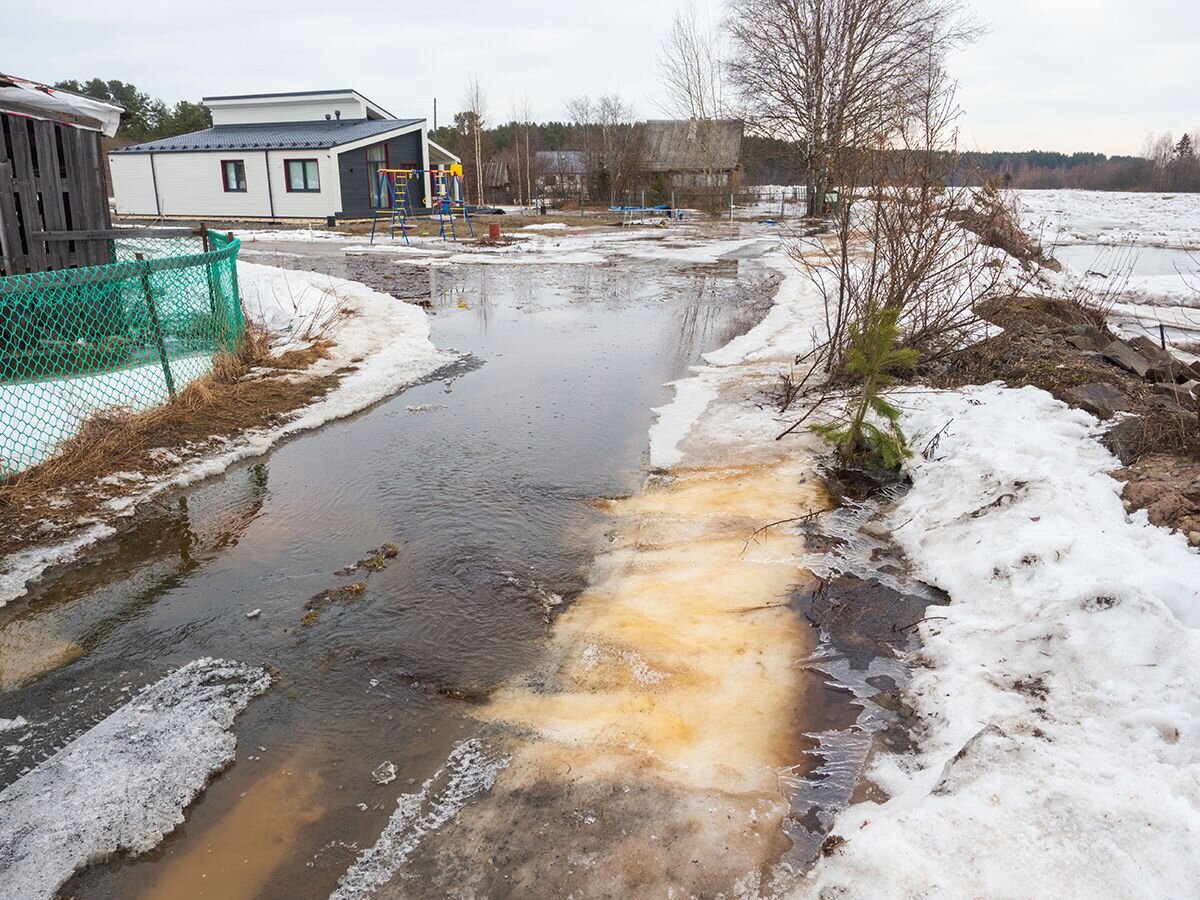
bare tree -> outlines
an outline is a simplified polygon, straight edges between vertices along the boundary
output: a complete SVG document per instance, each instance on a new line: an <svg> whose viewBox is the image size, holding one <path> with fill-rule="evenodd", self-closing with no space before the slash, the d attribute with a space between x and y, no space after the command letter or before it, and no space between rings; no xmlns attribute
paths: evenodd
<svg viewBox="0 0 1200 900"><path fill-rule="evenodd" d="M486 96L483 90L477 73L473 73L469 79L464 100L474 153L476 187L477 193L477 203L482 204L484 197L484 176L482 156L482 134L486 117Z"/></svg>
<svg viewBox="0 0 1200 900"><path fill-rule="evenodd" d="M530 149L531 118L532 118L530 99L527 92L523 98L521 106L521 113L524 129L524 146L525 176L526 180L525 191L528 203L532 206L533 200L532 194L533 180L531 172L532 168L532 155Z"/></svg>
<svg viewBox="0 0 1200 900"><path fill-rule="evenodd" d="M731 0L726 24L734 49L729 62L730 74L756 124L768 134L808 146L809 214L823 213L825 195L830 186L843 186L846 180L836 170L840 152L857 144L868 144L882 132L887 135L915 114L915 85L921 84L921 70L931 58L939 61L952 48L975 38L980 30L964 12L960 0Z"/></svg>
<svg viewBox="0 0 1200 900"><path fill-rule="evenodd" d="M675 11L670 30L661 47L658 63L659 77L667 93L660 105L666 114L681 118L701 120L715 119L728 114L725 72L722 54L724 40L720 31L707 21L701 21L694 3L690 1Z"/></svg>
<svg viewBox="0 0 1200 900"><path fill-rule="evenodd" d="M586 93L567 100L566 107L569 120L582 135L583 143L582 151L584 155L585 165L585 179L590 182L593 174L595 162L594 149L592 145L592 133L595 115L595 110L592 100Z"/></svg>
<svg viewBox="0 0 1200 900"><path fill-rule="evenodd" d="M689 137L694 137L701 163L704 192L714 209L722 202L725 186L722 182L721 154L724 134L720 120L730 112L726 86L723 33L709 21L701 19L694 3L690 0L675 11L671 27L661 46L658 64L660 81L665 89L665 97L659 105L668 115L689 120Z"/></svg>

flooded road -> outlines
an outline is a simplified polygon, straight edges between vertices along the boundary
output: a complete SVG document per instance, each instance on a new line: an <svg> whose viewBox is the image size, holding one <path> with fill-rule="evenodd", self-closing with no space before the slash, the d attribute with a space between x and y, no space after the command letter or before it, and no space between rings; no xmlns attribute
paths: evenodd
<svg viewBox="0 0 1200 900"><path fill-rule="evenodd" d="M98 866L73 880L63 893L80 897L326 897L361 850L375 842L395 808L396 796L434 778L459 742L487 728L481 705L512 675L545 667L549 624L581 594L611 518L603 499L627 497L644 481L650 410L670 399L665 383L760 319L771 300L771 280L750 260L697 267L628 260L601 266L469 266L422 268L305 247L303 256L255 255L253 261L327 271L431 306L434 343L470 354L470 361L349 420L334 423L167 501L93 554L89 563L39 586L22 601L0 610L0 718L26 717L34 726L0 752L1 787L128 699L130 692L189 660L209 654L271 666L277 682L237 720L238 760L206 790L179 829L145 857ZM514 694L508 721L540 727ZM314 598L338 588L361 584L361 590Z"/></svg>

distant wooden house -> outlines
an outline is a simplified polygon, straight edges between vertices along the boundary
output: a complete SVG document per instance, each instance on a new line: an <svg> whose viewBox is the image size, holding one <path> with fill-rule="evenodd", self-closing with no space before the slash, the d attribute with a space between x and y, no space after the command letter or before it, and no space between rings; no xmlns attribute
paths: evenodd
<svg viewBox="0 0 1200 900"><path fill-rule="evenodd" d="M688 120L649 120L644 124L642 132L642 149L643 171L647 182L661 177L671 189L731 189L736 187L741 170L740 157L744 126L741 121L692 119Z"/></svg>
<svg viewBox="0 0 1200 900"><path fill-rule="evenodd" d="M112 259L107 233L111 226L107 189L100 143L101 135L115 135L122 108L14 76L0 75L0 276L111 263Z"/></svg>

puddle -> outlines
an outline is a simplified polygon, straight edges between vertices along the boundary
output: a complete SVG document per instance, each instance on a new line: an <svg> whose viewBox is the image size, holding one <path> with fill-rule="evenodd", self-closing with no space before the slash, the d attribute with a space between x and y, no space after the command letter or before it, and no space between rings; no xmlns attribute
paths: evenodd
<svg viewBox="0 0 1200 900"><path fill-rule="evenodd" d="M213 898L217 900L251 900L271 893L265 889L277 868L300 847L298 836L305 828L319 821L327 811L320 801L324 786L317 759L302 750L277 763L252 747L242 749L241 758L256 756L257 768L269 767L269 771L249 785L230 809L203 829L188 828L189 840L172 844L156 867L154 882L139 895L147 900L189 900L193 898Z"/></svg>
<svg viewBox="0 0 1200 900"><path fill-rule="evenodd" d="M157 851L137 861L112 861L75 877L64 893L91 898L185 895L198 874L256 883L270 869L268 896L322 896L386 827L400 791L416 791L439 772L456 744L495 727L472 715L517 672L541 669L548 629L577 606L597 543L612 520L593 500L633 494L644 479L650 411L670 398L666 383L685 374L689 365L758 322L770 301L769 276L749 261L732 261L696 270L631 260L616 266L405 267L386 257L353 257L305 245L303 258L259 256L256 261L305 266L352 278L430 305L435 343L472 354L481 366L416 387L357 416L308 434L148 511L95 555L0 612L0 640L24 647L20 672L0 692L0 717L30 720L20 751L0 758L2 787L171 667L207 654L273 665L277 682L237 720L238 762L220 776L188 813L188 822ZM320 777L279 784L263 782L265 768L303 750ZM323 606L318 622L300 627L311 597L358 579L368 585L360 597ZM681 768L699 755L645 720L645 739ZM385 570L342 577L337 572L387 542L399 549ZM678 657L651 655L647 666L679 666L676 680L699 679L677 702L699 704L710 670L686 675ZM643 539L661 541L663 568L695 565L665 526ZM282 837L247 854L232 836L248 829ZM617 664L598 646L595 678L612 677L631 661ZM381 788L369 774L385 760L396 763L397 781ZM723 611L754 634L767 613ZM649 585L668 576L630 573L627 583ZM268 747L267 762L245 760L259 745ZM763 562L764 586L782 576Z"/></svg>

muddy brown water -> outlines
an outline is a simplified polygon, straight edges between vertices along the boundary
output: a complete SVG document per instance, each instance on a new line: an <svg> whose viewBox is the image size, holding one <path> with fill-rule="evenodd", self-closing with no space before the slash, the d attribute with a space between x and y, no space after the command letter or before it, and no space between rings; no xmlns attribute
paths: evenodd
<svg viewBox="0 0 1200 900"><path fill-rule="evenodd" d="M353 417L287 442L266 456L160 503L78 566L38 586L27 598L0 611L0 717L24 716L35 724L20 744L0 750L1 787L127 700L132 691L187 661L206 654L271 665L277 674L276 686L237 719L238 758L189 809L186 822L149 855L99 865L73 880L64 893L81 897L325 897L360 850L374 843L403 790L413 790L442 766L455 742L480 730L479 707L508 677L543 663L550 622L582 592L607 520L596 499L629 496L644 482L650 409L670 399L666 382L684 376L690 363L757 323L771 302L770 279L748 258L700 268L632 261L600 266L473 266L427 269L306 246L278 248L302 256L253 256L253 261L327 271L430 305L435 343L471 354L473 360ZM369 585L361 598L322 607L317 621L303 627L306 601L323 590L360 579ZM386 542L400 551L379 573L335 574ZM397 781L378 787L370 772L386 760L397 765Z"/></svg>

